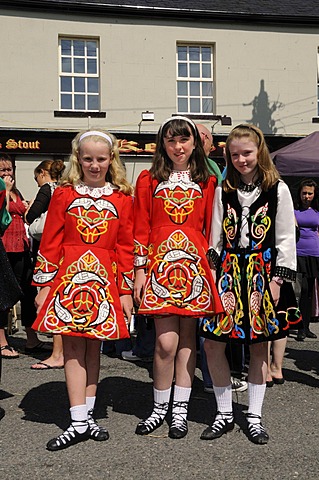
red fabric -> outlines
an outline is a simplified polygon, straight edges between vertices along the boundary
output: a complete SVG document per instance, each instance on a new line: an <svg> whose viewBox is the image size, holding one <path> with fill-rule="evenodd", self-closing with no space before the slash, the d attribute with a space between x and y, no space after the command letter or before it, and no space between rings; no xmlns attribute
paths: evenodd
<svg viewBox="0 0 319 480"><path fill-rule="evenodd" d="M110 195L104 195L99 198L92 198L88 195L82 196L73 187L58 187L51 200L41 241L34 276L34 284L38 286L51 286L50 292L33 326L35 330L98 339L116 339L129 337L121 307L119 295L132 294L133 278L133 211L132 198L116 190Z"/></svg>
<svg viewBox="0 0 319 480"><path fill-rule="evenodd" d="M0 193L0 210L1 210L4 204L6 196L6 190L1 190Z"/></svg>
<svg viewBox="0 0 319 480"><path fill-rule="evenodd" d="M148 171L142 171L137 181L134 208L135 265L141 267L147 255L147 277L142 302L139 309L140 314L192 316L196 317L209 316L223 311L212 276L206 256L212 220L212 210L214 193L217 181L215 176L211 176L208 181L203 184L194 184L186 189L183 184L169 185L165 186L164 181L159 185L158 181L153 179Z"/></svg>
<svg viewBox="0 0 319 480"><path fill-rule="evenodd" d="M3 243L4 247L7 252L22 252L29 249L29 241L26 232L25 225L23 217L26 210L26 208L23 203L18 194L15 202L10 198L9 207L9 212L12 218L12 222L11 223L6 230L2 238Z"/></svg>

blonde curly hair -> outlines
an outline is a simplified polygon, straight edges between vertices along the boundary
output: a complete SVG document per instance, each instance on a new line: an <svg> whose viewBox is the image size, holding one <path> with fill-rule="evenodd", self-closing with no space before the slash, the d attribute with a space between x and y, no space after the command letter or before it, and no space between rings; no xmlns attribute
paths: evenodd
<svg viewBox="0 0 319 480"><path fill-rule="evenodd" d="M69 159L69 163L61 179L60 184L62 185L71 185L75 186L83 180L83 172L79 161L79 157L81 146L84 142L88 140L96 142L104 142L110 149L110 154L112 154L112 161L109 166L105 180L118 188L122 192L126 194L133 194L133 187L126 179L126 174L125 169L120 159L118 144L116 137L110 133L102 130L94 129L91 136L89 130L79 132L72 141L72 151ZM79 139L85 134L87 135L81 140ZM111 145L108 139L112 141Z"/></svg>

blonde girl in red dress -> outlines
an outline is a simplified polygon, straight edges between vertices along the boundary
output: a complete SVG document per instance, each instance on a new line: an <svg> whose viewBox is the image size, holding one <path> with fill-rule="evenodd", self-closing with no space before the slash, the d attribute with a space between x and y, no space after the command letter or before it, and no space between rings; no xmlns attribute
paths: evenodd
<svg viewBox="0 0 319 480"><path fill-rule="evenodd" d="M146 435L152 432L162 424L167 414L173 379L175 378L172 413L172 420L169 430L169 436L176 439L184 437L188 432L187 415L196 358L196 319L208 315L213 315L222 311L221 306L206 256L211 227L213 198L217 182L215 176L210 176L208 170L200 136L195 124L187 118L179 116L167 119L158 131L156 151L151 169L140 173L136 186L134 209L135 266L136 274L134 289L134 298L139 307L139 313L155 316L156 341L154 359L154 405L151 415L137 425L136 434Z"/></svg>
<svg viewBox="0 0 319 480"><path fill-rule="evenodd" d="M39 250L33 283L41 288L37 298L38 316L33 326L38 331L62 335L65 364L65 374L70 406L71 424L67 430L48 442L47 449L53 451L62 449L90 438L97 441L107 440L109 436L105 429L97 425L93 415L99 373L101 340L129 338L124 316L130 318L132 307L133 267L133 229L132 188L125 179L125 171L121 164L116 139L110 134L98 130L79 133L72 142L72 152L68 168L61 180L62 186L56 188L50 204Z"/></svg>

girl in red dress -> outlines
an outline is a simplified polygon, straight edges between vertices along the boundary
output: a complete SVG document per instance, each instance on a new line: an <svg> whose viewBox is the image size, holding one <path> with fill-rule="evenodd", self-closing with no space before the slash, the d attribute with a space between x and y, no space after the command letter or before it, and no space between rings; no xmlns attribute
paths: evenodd
<svg viewBox="0 0 319 480"><path fill-rule="evenodd" d="M139 313L155 316L156 341L154 359L154 406L151 415L137 425L136 434L143 435L151 433L162 424L167 414L173 380L175 376L175 383L172 412L172 421L169 431L170 438L183 438L187 433L187 412L196 359L196 319L207 315L211 316L222 311L219 299L206 256L211 225L213 198L217 181L215 176L210 176L208 170L200 136L194 123L187 118L178 116L169 119L164 122L158 132L156 150L151 171L142 171L137 181L134 208L135 267L136 275L134 290L134 298L139 307Z"/></svg>
<svg viewBox="0 0 319 480"><path fill-rule="evenodd" d="M51 200L42 237L34 275L34 284L41 288L36 300L38 308L38 316L33 326L38 331L62 335L65 364L65 374L70 404L71 424L65 432L48 442L47 450L59 450L89 438L99 441L107 440L109 436L107 431L95 422L93 414L100 364L100 349L102 340L128 338L129 336L124 317L130 318L132 306L133 268L133 229L132 188L125 179L125 171L120 162L116 139L111 134L98 131L87 131L76 136L72 143L72 152L68 168L61 180L62 186L56 189Z"/></svg>

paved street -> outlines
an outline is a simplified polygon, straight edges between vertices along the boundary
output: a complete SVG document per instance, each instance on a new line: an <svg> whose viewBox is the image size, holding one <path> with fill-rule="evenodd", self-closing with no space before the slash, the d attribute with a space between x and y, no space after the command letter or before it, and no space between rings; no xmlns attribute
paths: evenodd
<svg viewBox="0 0 319 480"><path fill-rule="evenodd" d="M36 358L21 354L20 359L3 361L2 385L0 391L0 404L7 413L0 423L0 480L31 479L96 479L133 480L224 479L319 479L319 340L307 340L298 343L292 336L288 341L284 368L285 384L267 388L264 409L264 423L270 435L269 445L257 446L248 441L242 429L245 425L244 413L247 408L247 391L234 396L236 429L218 440L205 442L199 439L201 432L210 421L215 410L214 396L204 393L200 372L197 368L189 414L189 433L183 440L173 440L167 437L168 428L166 422L153 436L139 437L133 433L138 420L150 412L152 404L152 393L151 364L134 364L103 355L97 405L97 417L100 423L108 428L110 435L109 442L96 443L91 440L59 452L50 452L45 449L46 442L69 425L68 406L63 370L33 371L29 368ZM21 330L12 337L12 344L23 349L25 335ZM312 324L312 329L319 336L319 323Z"/></svg>

